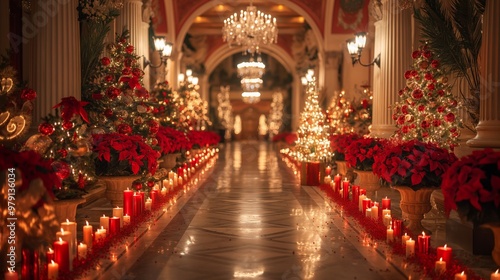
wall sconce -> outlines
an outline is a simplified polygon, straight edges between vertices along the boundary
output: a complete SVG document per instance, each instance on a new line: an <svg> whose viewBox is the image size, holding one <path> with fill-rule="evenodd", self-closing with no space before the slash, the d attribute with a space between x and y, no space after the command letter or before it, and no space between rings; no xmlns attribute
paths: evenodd
<svg viewBox="0 0 500 280"><path fill-rule="evenodd" d="M163 64L166 66L170 57L172 53L173 48L173 44L169 43L166 43L165 39L163 36L159 36L154 38L154 45L155 51L159 52L161 59L160 64L158 65L154 65L148 60L143 55L143 69L145 69L148 65L152 68L157 68L163 65Z"/></svg>
<svg viewBox="0 0 500 280"><path fill-rule="evenodd" d="M358 62L359 64L363 66L368 67L375 64L376 65L380 68L380 52L377 56L371 63L367 64L363 64L360 59L361 59L361 55L362 51L365 47L366 43L366 33L364 32L360 32L355 34L355 38L353 39L347 40L347 48L350 55L351 55L352 63L354 65Z"/></svg>

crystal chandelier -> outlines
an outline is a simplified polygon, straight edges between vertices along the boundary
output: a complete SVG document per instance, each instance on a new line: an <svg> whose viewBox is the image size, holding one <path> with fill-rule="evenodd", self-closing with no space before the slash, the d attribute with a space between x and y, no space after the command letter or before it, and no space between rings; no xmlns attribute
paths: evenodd
<svg viewBox="0 0 500 280"><path fill-rule="evenodd" d="M249 54L259 53L259 47L263 45L275 43L277 42L278 29L276 23L276 18L257 10L257 8L251 4L246 9L246 11L241 10L239 16L236 12L228 18L224 20L224 25L222 29L223 40L228 42L229 46L236 45L241 45Z"/></svg>
<svg viewBox="0 0 500 280"><path fill-rule="evenodd" d="M245 103L250 103L248 104L256 103L260 101L260 96L261 96L260 92L256 91L253 91L249 92L242 92L242 98Z"/></svg>
<svg viewBox="0 0 500 280"><path fill-rule="evenodd" d="M259 78L243 78L241 81L241 85L244 91L258 91L261 87L263 83L263 80Z"/></svg>
<svg viewBox="0 0 500 280"><path fill-rule="evenodd" d="M242 77L255 78L261 78L263 75L265 71L265 64L262 62L260 57L259 56L256 62L252 57L249 62L242 62L237 65L237 70L238 76Z"/></svg>

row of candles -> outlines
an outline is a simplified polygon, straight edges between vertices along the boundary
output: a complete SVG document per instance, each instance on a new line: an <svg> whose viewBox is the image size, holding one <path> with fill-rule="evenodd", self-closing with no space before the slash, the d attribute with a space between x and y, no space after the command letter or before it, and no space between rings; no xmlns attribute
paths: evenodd
<svg viewBox="0 0 500 280"><path fill-rule="evenodd" d="M47 279L57 279L60 272L68 272L73 270L73 261L75 258L81 260L86 259L88 251L97 243L102 242L109 236L113 236L119 233L121 228L131 224L131 219L138 217L147 211L151 211L154 206L158 203L159 195L166 196L168 192L188 181L195 172L195 168L215 155L218 150L214 149L210 149L201 155L196 155L190 162L192 166L190 169L186 164L177 169L177 173L170 171L167 178L162 181L162 189L157 183L149 193L149 197L145 200L145 192L141 191L135 192L129 189L123 191L123 208L117 207L112 209L112 217L104 215L100 218L99 227L94 233L93 228L86 220L86 225L83 226L83 241L78 245L76 236L77 232L77 223L68 221L61 223L61 231L56 233L56 240L53 245L46 254L47 268ZM18 279L18 272L5 272L4 279Z"/></svg>
<svg viewBox="0 0 500 280"><path fill-rule="evenodd" d="M366 190L355 185L351 186L350 182L345 177L342 182L340 174L335 175L333 181L330 175L332 169L328 166L325 170L326 175L324 179L324 183L328 184L344 199L349 200L349 194L352 194L352 202L358 205L359 211L363 213L366 217L376 220L381 219L383 223L387 228L386 238L388 243L394 242L396 238L401 240L401 244L405 247L406 253L406 257L412 257L415 253L415 241L405 232L403 236L404 229L404 225L402 220L391 217L391 200L386 197L381 200L382 206L378 202L374 202L366 196ZM450 264L452 259L452 248L446 245L437 248L437 256L438 260L435 263L435 271L439 274L446 272L447 264ZM423 233L417 237L417 247L420 253L428 254L431 236ZM464 271L456 274L454 280L466 280L467 276ZM500 280L500 275L499 270L491 274L491 280Z"/></svg>

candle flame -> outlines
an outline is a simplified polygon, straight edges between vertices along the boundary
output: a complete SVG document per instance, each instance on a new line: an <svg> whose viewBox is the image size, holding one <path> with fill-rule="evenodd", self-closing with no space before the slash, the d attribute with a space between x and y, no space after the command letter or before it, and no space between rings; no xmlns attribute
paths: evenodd
<svg viewBox="0 0 500 280"><path fill-rule="evenodd" d="M63 242L62 238L60 236L59 238L59 242Z"/></svg>
<svg viewBox="0 0 500 280"><path fill-rule="evenodd" d="M69 219L66 219L66 223L69 223Z"/></svg>
<svg viewBox="0 0 500 280"><path fill-rule="evenodd" d="M445 250L447 248L447 244L445 244L444 246Z"/></svg>
<svg viewBox="0 0 500 280"><path fill-rule="evenodd" d="M443 261L443 259L441 256L439 261L441 261L439 262Z"/></svg>
<svg viewBox="0 0 500 280"><path fill-rule="evenodd" d="M407 236L407 233L405 233L404 236Z"/></svg>
<svg viewBox="0 0 500 280"><path fill-rule="evenodd" d="M64 234L64 230L65 229L61 228L61 233Z"/></svg>
<svg viewBox="0 0 500 280"><path fill-rule="evenodd" d="M84 245L81 241L80 244L80 246L83 246Z"/></svg>
<svg viewBox="0 0 500 280"><path fill-rule="evenodd" d="M422 236L425 237L425 233L426 232L422 231Z"/></svg>
<svg viewBox="0 0 500 280"><path fill-rule="evenodd" d="M101 226L101 230L104 230L104 228L105 227Z"/></svg>
<svg viewBox="0 0 500 280"><path fill-rule="evenodd" d="M498 268L495 272L495 274L499 274L499 270Z"/></svg>
<svg viewBox="0 0 500 280"><path fill-rule="evenodd" d="M53 251L50 247L49 249L49 253L53 253Z"/></svg>
<svg viewBox="0 0 500 280"><path fill-rule="evenodd" d="M463 276L464 275L464 271L462 271L461 275Z"/></svg>
<svg viewBox="0 0 500 280"><path fill-rule="evenodd" d="M103 216L104 217L106 217L104 213Z"/></svg>
<svg viewBox="0 0 500 280"><path fill-rule="evenodd" d="M54 265L55 264L54 260L51 260L52 265Z"/></svg>

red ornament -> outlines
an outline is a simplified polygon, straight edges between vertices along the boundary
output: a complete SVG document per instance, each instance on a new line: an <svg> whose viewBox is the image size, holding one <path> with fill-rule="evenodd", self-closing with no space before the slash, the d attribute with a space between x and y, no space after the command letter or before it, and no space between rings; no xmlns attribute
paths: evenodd
<svg viewBox="0 0 500 280"><path fill-rule="evenodd" d="M104 80L107 82L112 82L113 80L113 76L112 75L109 75L105 76Z"/></svg>
<svg viewBox="0 0 500 280"><path fill-rule="evenodd" d="M118 132L121 134L127 134L125 135L132 133L132 129L130 125L126 124L120 124L118 127Z"/></svg>
<svg viewBox="0 0 500 280"><path fill-rule="evenodd" d="M437 108L438 113L439 112L440 113L444 112L445 108L446 107L440 106Z"/></svg>
<svg viewBox="0 0 500 280"><path fill-rule="evenodd" d="M410 72L409 70L405 72L404 75L406 79L410 79L412 77L411 70Z"/></svg>
<svg viewBox="0 0 500 280"><path fill-rule="evenodd" d="M403 105L401 108L401 112L404 114L408 114L408 106L407 105Z"/></svg>
<svg viewBox="0 0 500 280"><path fill-rule="evenodd" d="M411 74L414 78L419 76L419 75L418 71L414 70L411 70Z"/></svg>
<svg viewBox="0 0 500 280"><path fill-rule="evenodd" d="M404 124L405 120L405 116L399 116L397 122L399 125L400 125Z"/></svg>
<svg viewBox="0 0 500 280"><path fill-rule="evenodd" d="M133 62L134 61L130 58L128 58L124 60L124 65L127 67L131 67Z"/></svg>
<svg viewBox="0 0 500 280"><path fill-rule="evenodd" d="M427 72L426 74L425 72L424 78L427 80L432 80L433 79L433 75L431 73Z"/></svg>
<svg viewBox="0 0 500 280"><path fill-rule="evenodd" d="M101 100L103 97L104 96L100 93L93 93L92 96L93 99L96 100Z"/></svg>
<svg viewBox="0 0 500 280"><path fill-rule="evenodd" d="M106 95L111 99L113 99L119 96L121 92L120 91L118 88L113 87L109 87L106 91Z"/></svg>
<svg viewBox="0 0 500 280"><path fill-rule="evenodd" d="M424 120L423 122L422 120L421 127L425 129L429 127L430 127L430 126L429 122Z"/></svg>
<svg viewBox="0 0 500 280"><path fill-rule="evenodd" d="M449 112L446 116L445 114L444 120L448 122L453 122L455 120L455 116L454 114L450 112L450 114Z"/></svg>
<svg viewBox="0 0 500 280"><path fill-rule="evenodd" d="M398 92L399 96L403 95L404 94L404 90L399 90Z"/></svg>
<svg viewBox="0 0 500 280"><path fill-rule="evenodd" d="M421 52L419 51L413 51L412 54L412 58L415 59L419 58L421 56Z"/></svg>
<svg viewBox="0 0 500 280"><path fill-rule="evenodd" d="M429 136L428 132L424 131L423 133L422 131L422 136L423 138L427 138Z"/></svg>
<svg viewBox="0 0 500 280"><path fill-rule="evenodd" d="M401 130L402 130L402 132L406 134L407 132L408 134L409 130L408 126L403 126Z"/></svg>
<svg viewBox="0 0 500 280"><path fill-rule="evenodd" d="M128 68L124 68L122 71L122 75L131 75L132 71Z"/></svg>
<svg viewBox="0 0 500 280"><path fill-rule="evenodd" d="M155 182L153 181L148 181L147 184L148 187L151 188L155 185Z"/></svg>
<svg viewBox="0 0 500 280"><path fill-rule="evenodd" d="M101 60L101 64L105 66L108 66L111 62L110 58L106 57L103 57Z"/></svg>
<svg viewBox="0 0 500 280"><path fill-rule="evenodd" d="M131 45L126 47L126 52L130 54L134 52L134 46Z"/></svg>
<svg viewBox="0 0 500 280"><path fill-rule="evenodd" d="M106 109L104 112L105 117L110 118L112 117L114 113L113 112L111 109Z"/></svg>
<svg viewBox="0 0 500 280"><path fill-rule="evenodd" d="M428 59L429 58L433 55L432 54L430 51L424 51L422 55L426 58Z"/></svg>
<svg viewBox="0 0 500 280"><path fill-rule="evenodd" d="M56 176L61 180L63 180L67 178L70 174L70 168L68 164L65 162L57 161L52 163L52 167L55 172Z"/></svg>
<svg viewBox="0 0 500 280"><path fill-rule="evenodd" d="M435 89L435 85L432 83L430 84L428 84L427 87L428 90L434 90Z"/></svg>
<svg viewBox="0 0 500 280"><path fill-rule="evenodd" d="M24 100L33 100L37 97L37 93L32 89L28 88L24 88L21 92L21 98Z"/></svg>
<svg viewBox="0 0 500 280"><path fill-rule="evenodd" d="M444 96L445 93L444 90L438 90L437 93L439 96Z"/></svg>
<svg viewBox="0 0 500 280"><path fill-rule="evenodd" d="M423 112L425 110L425 106L423 105L419 105L418 107L418 111L421 112Z"/></svg>
<svg viewBox="0 0 500 280"><path fill-rule="evenodd" d="M142 183L138 182L137 182L133 184L134 188L138 191L142 189Z"/></svg>
<svg viewBox="0 0 500 280"><path fill-rule="evenodd" d="M441 125L441 121L439 119L435 119L436 120L433 120L432 124L434 125L432 126L439 127Z"/></svg>
<svg viewBox="0 0 500 280"><path fill-rule="evenodd" d="M156 138L152 138L151 143L154 147L155 146L158 144L158 140Z"/></svg>
<svg viewBox="0 0 500 280"><path fill-rule="evenodd" d="M57 151L62 158L65 158L68 154L67 150L63 148L64 149L60 149Z"/></svg>
<svg viewBox="0 0 500 280"><path fill-rule="evenodd" d="M412 97L416 99L419 99L423 97L423 92L419 89L415 89L412 93Z"/></svg>
<svg viewBox="0 0 500 280"><path fill-rule="evenodd" d="M436 67L437 69L440 65L439 61L435 60L434 59L431 63L431 67L436 69Z"/></svg>
<svg viewBox="0 0 500 280"><path fill-rule="evenodd" d="M149 123L149 131L151 134L155 134L157 133L159 129L159 125L158 122L157 122L153 120L152 119Z"/></svg>
<svg viewBox="0 0 500 280"><path fill-rule="evenodd" d="M459 104L458 103L456 100L452 100L450 104L452 108L453 107L455 107Z"/></svg>
<svg viewBox="0 0 500 280"><path fill-rule="evenodd" d="M73 122L69 121L64 121L66 122L63 122L62 126L65 130L69 130L69 129L73 128Z"/></svg>
<svg viewBox="0 0 500 280"><path fill-rule="evenodd" d="M132 71L132 75L135 75L133 76L139 77L143 75L144 73L141 69L137 68L134 68Z"/></svg>
<svg viewBox="0 0 500 280"><path fill-rule="evenodd" d="M48 136L52 134L53 133L55 129L52 124L48 123L41 123L38 128L39 132L43 134L44 135Z"/></svg>
<svg viewBox="0 0 500 280"><path fill-rule="evenodd" d="M455 127L453 127L449 129L450 132L455 133L457 130L457 128Z"/></svg>

